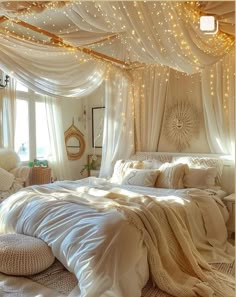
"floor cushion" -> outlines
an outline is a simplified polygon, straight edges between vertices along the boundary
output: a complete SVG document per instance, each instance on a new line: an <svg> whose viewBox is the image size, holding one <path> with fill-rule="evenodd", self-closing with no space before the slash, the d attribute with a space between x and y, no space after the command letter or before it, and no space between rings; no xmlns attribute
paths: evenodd
<svg viewBox="0 0 236 297"><path fill-rule="evenodd" d="M10 275L16 275L21 276L32 275L40 272L46 269L51 266L55 259L50 247L42 240L37 238L24 235L20 234L0 234L0 272Z"/></svg>

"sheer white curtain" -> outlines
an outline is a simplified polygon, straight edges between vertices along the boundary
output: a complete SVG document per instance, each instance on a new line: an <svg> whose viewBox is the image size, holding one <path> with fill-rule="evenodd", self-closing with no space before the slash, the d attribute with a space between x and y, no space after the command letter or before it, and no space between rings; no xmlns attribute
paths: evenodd
<svg viewBox="0 0 236 297"><path fill-rule="evenodd" d="M233 50L232 52L223 58L221 62L219 62L212 66L205 69L202 73L202 96L207 139L212 153L221 153L234 155L235 145L235 83L234 78L235 68L234 61L235 57Z"/></svg>
<svg viewBox="0 0 236 297"><path fill-rule="evenodd" d="M49 134L51 153L48 159L53 172L53 177L59 180L71 179L70 172L68 167L66 151L64 139L64 130L62 124L62 113L60 105L60 99L56 99L51 97L45 96L45 100L46 114Z"/></svg>
<svg viewBox="0 0 236 297"><path fill-rule="evenodd" d="M0 135L1 137L1 141L0 146L10 148L14 150L15 125L16 115L16 81L11 78L9 82L8 86L3 89L0 89L0 100L1 122L1 131Z"/></svg>
<svg viewBox="0 0 236 297"><path fill-rule="evenodd" d="M168 84L169 68L163 66L157 65L143 68L132 71L134 95L135 123L135 137L136 151L157 151L159 139L161 131L163 117L166 98L167 84Z"/></svg>
<svg viewBox="0 0 236 297"><path fill-rule="evenodd" d="M129 81L131 79L121 71L114 68L110 70L108 78L106 81L105 102L104 133L102 155L102 161L100 173L100 177L110 177L116 160L121 159L127 159L130 155L134 153L134 117L133 102L132 87Z"/></svg>

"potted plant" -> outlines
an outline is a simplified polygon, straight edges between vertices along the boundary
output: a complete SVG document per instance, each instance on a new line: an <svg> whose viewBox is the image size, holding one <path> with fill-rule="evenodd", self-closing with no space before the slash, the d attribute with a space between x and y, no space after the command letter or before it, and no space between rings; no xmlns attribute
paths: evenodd
<svg viewBox="0 0 236 297"><path fill-rule="evenodd" d="M84 170L90 171L91 170L96 170L97 167L96 160L92 160L91 162L84 165L83 166L82 170L80 172L81 175L83 175Z"/></svg>

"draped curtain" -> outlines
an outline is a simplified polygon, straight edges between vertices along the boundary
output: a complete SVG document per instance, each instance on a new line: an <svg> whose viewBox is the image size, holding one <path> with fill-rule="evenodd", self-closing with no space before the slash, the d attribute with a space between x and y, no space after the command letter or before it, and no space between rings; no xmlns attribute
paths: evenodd
<svg viewBox="0 0 236 297"><path fill-rule="evenodd" d="M134 92L135 124L136 151L157 151L161 130L163 117L166 98L166 93L168 81L169 72L169 68L158 65L154 66L151 66L135 70L131 72L133 79Z"/></svg>
<svg viewBox="0 0 236 297"><path fill-rule="evenodd" d="M235 83L234 79L235 71L235 52L233 51L225 57L221 61L210 67L205 68L202 72L202 92L204 116L207 137L210 149L212 153L218 153L229 154L234 156L235 144Z"/></svg>
<svg viewBox="0 0 236 297"><path fill-rule="evenodd" d="M75 97L87 95L95 90L102 82L104 77L103 76L106 66L103 62L97 61L93 59L90 60L86 58L84 54L78 52L70 51L62 47L54 47L47 45L34 43L27 40L18 40L17 38L5 36L0 34L0 53L1 57L0 68L13 77L20 81L29 88L35 91L49 96L58 97ZM12 69L14 72L10 73Z"/></svg>
<svg viewBox="0 0 236 297"><path fill-rule="evenodd" d="M130 77L122 74L120 70L115 69L110 71L109 78L106 82L105 86L106 90L105 95L105 114L103 138L102 160L100 173L100 177L107 177L111 176L113 167L117 159L127 158L134 153L134 116L133 103L132 86L130 83Z"/></svg>

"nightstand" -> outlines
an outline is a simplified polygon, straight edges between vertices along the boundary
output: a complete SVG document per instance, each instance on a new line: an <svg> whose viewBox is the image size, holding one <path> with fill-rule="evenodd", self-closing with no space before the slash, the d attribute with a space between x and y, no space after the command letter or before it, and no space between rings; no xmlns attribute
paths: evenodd
<svg viewBox="0 0 236 297"><path fill-rule="evenodd" d="M232 238L234 236L235 230L235 193L233 193L223 198L223 201L226 205L229 212L229 218L226 225L227 225L228 235L229 233L229 238Z"/></svg>

